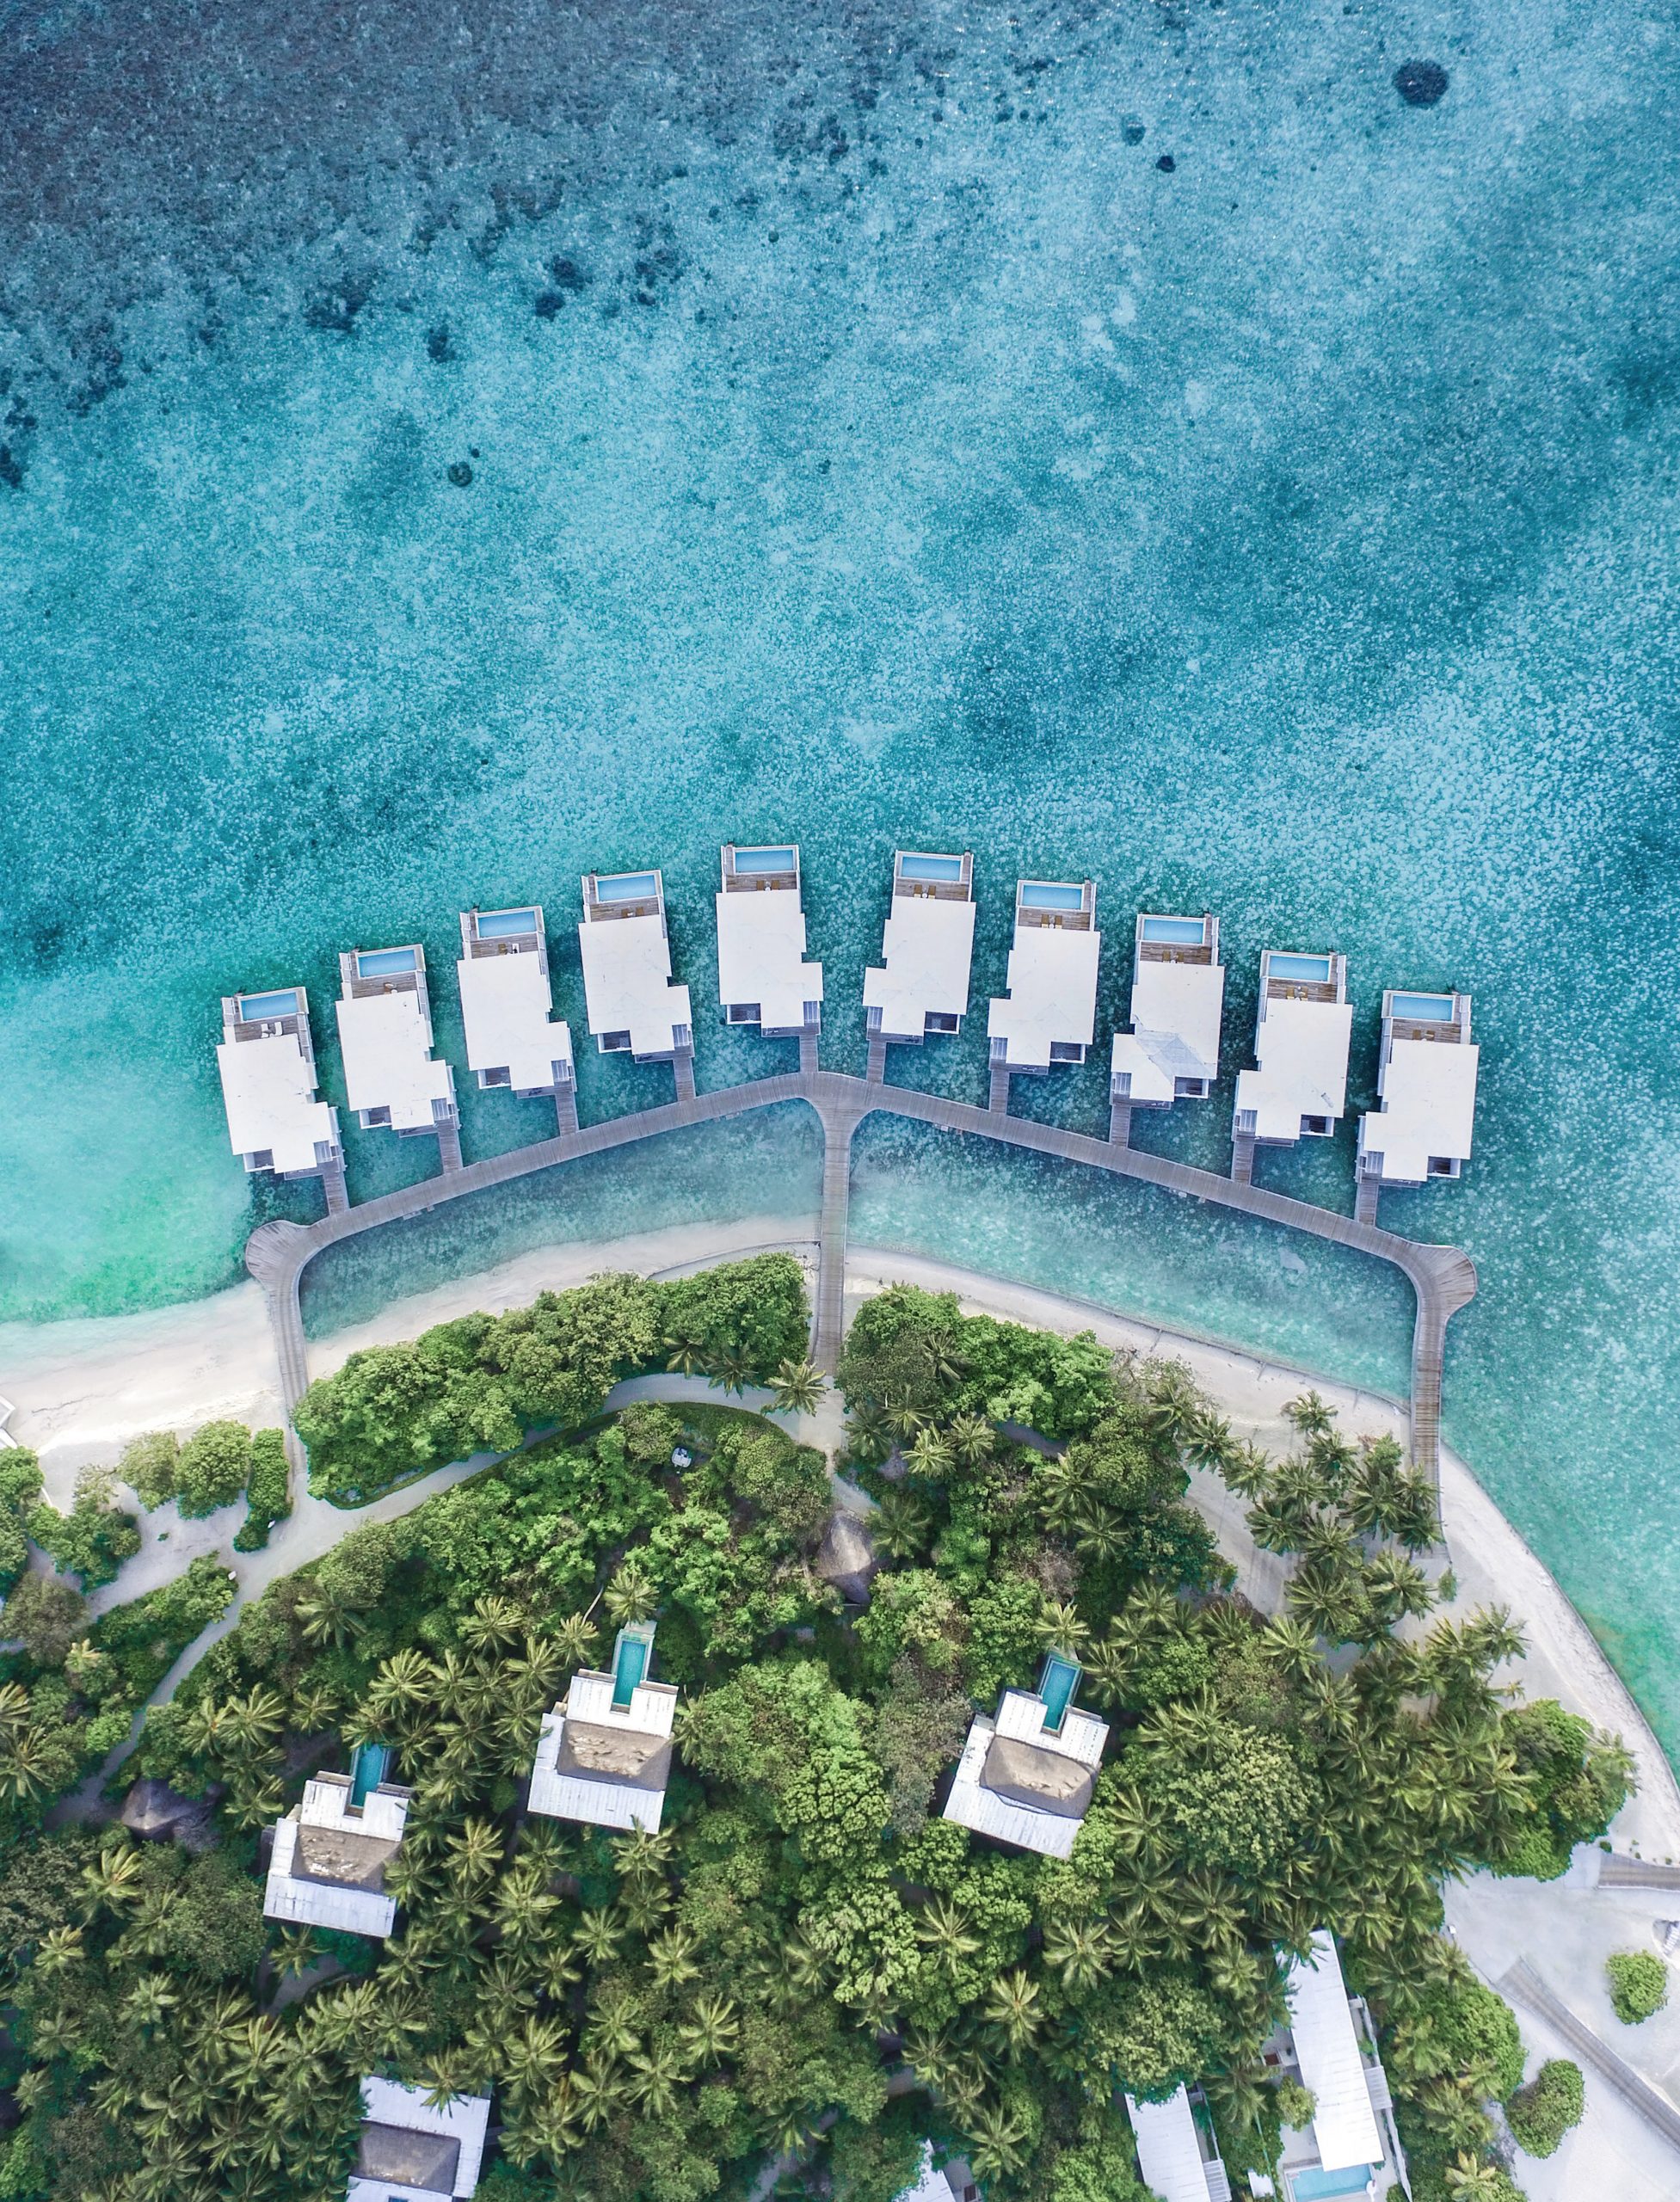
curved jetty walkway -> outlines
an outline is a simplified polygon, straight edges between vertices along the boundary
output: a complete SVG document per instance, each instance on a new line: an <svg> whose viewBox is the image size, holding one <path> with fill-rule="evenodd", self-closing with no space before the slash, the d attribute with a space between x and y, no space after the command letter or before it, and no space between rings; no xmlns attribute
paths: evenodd
<svg viewBox="0 0 1680 2202"><path fill-rule="evenodd" d="M851 1147L857 1127L871 1112L889 1113L1158 1185L1171 1191L1335 1242L1395 1264L1412 1282L1416 1301L1410 1399L1412 1451L1418 1466L1437 1476L1443 1363L1447 1323L1476 1291L1476 1271L1468 1254L1456 1248L1412 1240L1368 1222L1119 1143L887 1083L831 1071L809 1070L682 1098L478 1161L334 1214L308 1227L278 1221L260 1226L246 1244L246 1265L262 1289L276 1338L284 1400L290 1418L310 1381L298 1289L304 1269L323 1248L460 1197L666 1133L798 1100L812 1107L822 1124L824 1152L814 1356L832 1375L841 1346Z"/></svg>

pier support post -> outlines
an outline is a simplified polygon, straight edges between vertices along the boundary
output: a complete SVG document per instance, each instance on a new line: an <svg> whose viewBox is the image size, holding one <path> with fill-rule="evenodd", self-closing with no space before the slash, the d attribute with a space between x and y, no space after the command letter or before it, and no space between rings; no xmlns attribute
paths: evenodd
<svg viewBox="0 0 1680 2202"><path fill-rule="evenodd" d="M1362 1223L1376 1225L1378 1219L1378 1203L1382 1181L1378 1176L1360 1174L1356 1180L1356 1196L1355 1220Z"/></svg>
<svg viewBox="0 0 1680 2202"><path fill-rule="evenodd" d="M692 1049L678 1049L672 1058L677 1097L680 1101L692 1100L696 1094L693 1055Z"/></svg>
<svg viewBox="0 0 1680 2202"><path fill-rule="evenodd" d="M845 1275L852 1141L860 1115L855 1105L823 1108L824 1153L815 1334L813 1356L824 1374L832 1378L836 1372L843 1341Z"/></svg>
<svg viewBox="0 0 1680 2202"><path fill-rule="evenodd" d="M555 1098L557 1129L561 1136L575 1135L579 1129L575 1082L568 1082L555 1088Z"/></svg>
<svg viewBox="0 0 1680 2202"><path fill-rule="evenodd" d="M458 1118L452 1116L439 1122L436 1128L441 1166L446 1173L459 1172L464 1166Z"/></svg>
<svg viewBox="0 0 1680 2202"><path fill-rule="evenodd" d="M1252 1184L1255 1141L1252 1133L1234 1132L1231 1168L1231 1178L1235 1184Z"/></svg>
<svg viewBox="0 0 1680 2202"><path fill-rule="evenodd" d="M1109 1140L1111 1146L1123 1147L1129 1146L1131 1124L1132 1105L1130 1100L1111 1100Z"/></svg>
<svg viewBox="0 0 1680 2202"><path fill-rule="evenodd" d="M990 1069L988 1108L994 1114L1007 1114L1012 1073L1008 1066L1003 1063L994 1063Z"/></svg>
<svg viewBox="0 0 1680 2202"><path fill-rule="evenodd" d="M868 1034L866 1075L867 1084L875 1085L884 1083L886 1039L879 1031Z"/></svg>

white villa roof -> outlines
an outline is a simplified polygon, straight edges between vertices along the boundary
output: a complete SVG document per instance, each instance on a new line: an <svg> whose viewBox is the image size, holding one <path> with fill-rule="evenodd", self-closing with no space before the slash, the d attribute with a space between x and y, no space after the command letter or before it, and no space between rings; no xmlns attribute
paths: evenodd
<svg viewBox="0 0 1680 2202"><path fill-rule="evenodd" d="M227 1027L217 1053L231 1148L241 1156L271 1152L275 1172L311 1172L318 1167L317 1144L337 1147L337 1127L331 1106L316 1098L316 1072L296 1033L283 1032L238 1042Z"/></svg>
<svg viewBox="0 0 1680 2202"><path fill-rule="evenodd" d="M345 2202L434 2202L444 2192L463 2202L475 2193L480 2177L491 2103L489 2094L457 2098L442 2106L428 2105L425 2090L370 2076L360 2083L365 2123L455 2142L459 2152L449 2188L414 2185L381 2174L372 2177L358 2171L351 2176Z"/></svg>
<svg viewBox="0 0 1680 2202"><path fill-rule="evenodd" d="M1135 2137L1139 2166L1144 2183L1163 2202L1209 2202L1209 2190L1186 2088L1182 2086L1165 2102L1139 2102L1129 2094L1125 2096L1126 2107Z"/></svg>
<svg viewBox="0 0 1680 2202"><path fill-rule="evenodd" d="M719 996L723 1006L758 1003L764 1027L803 1026L806 1002L820 1002L824 996L822 963L803 962L807 934L800 894L793 889L721 891L716 896L718 946Z"/></svg>
<svg viewBox="0 0 1680 2202"><path fill-rule="evenodd" d="M901 2191L895 2202L957 2202L954 2191L943 2169L933 2167L931 2144L924 2140L917 2177L914 2184Z"/></svg>
<svg viewBox="0 0 1680 2202"><path fill-rule="evenodd" d="M945 1810L945 1818L1037 1854L1065 1858L1070 1854L1082 1819L1039 1809L1003 1796L984 1784L981 1779L994 1737L1020 1742L1064 1756L1092 1770L1100 1764L1108 1731L1107 1724L1075 1707L1068 1708L1059 1733L1045 1729L1045 1703L1035 1692L1006 1691L995 1721L977 1714L971 1726Z"/></svg>
<svg viewBox="0 0 1680 2202"><path fill-rule="evenodd" d="M558 1766L569 1723L585 1725L592 1731L618 1731L627 1738L667 1743L672 1732L679 1692L672 1684L637 1682L625 1708L613 1706L614 1679L612 1674L586 1670L574 1675L565 1701L549 1713L543 1722L529 1789L529 1809L551 1816L606 1827L659 1829L666 1781L662 1775L656 1787L604 1775L582 1773Z"/></svg>
<svg viewBox="0 0 1680 2202"><path fill-rule="evenodd" d="M883 932L883 966L865 968L864 991L865 1006L881 1009L881 1029L886 1036L918 1039L924 1036L927 1014L963 1017L968 1012L975 905L973 901L895 894Z"/></svg>
<svg viewBox="0 0 1680 2202"><path fill-rule="evenodd" d="M1334 1941L1328 1932L1320 1929L1313 1936L1314 1965L1295 1960L1286 1985L1291 2008L1290 2027L1302 2082L1312 2093L1316 2105L1312 2127L1322 2168L1329 2171L1383 2163L1385 2157Z"/></svg>
<svg viewBox="0 0 1680 2202"><path fill-rule="evenodd" d="M692 1029L689 987L670 983L671 954L664 921L658 914L600 920L579 925L588 1026L593 1036L629 1031L632 1052L639 1056L668 1055L675 1051L677 1027Z"/></svg>
<svg viewBox="0 0 1680 2202"><path fill-rule="evenodd" d="M1025 1067L1049 1067L1052 1043L1089 1045L1093 1037L1100 933L1046 926L1018 924L1007 965L1007 996L990 1000L988 1035L1006 1040L1007 1063Z"/></svg>
<svg viewBox="0 0 1680 2202"><path fill-rule="evenodd" d="M1255 1048L1258 1067L1239 1072L1235 1105L1237 1111L1255 1111L1255 1135L1262 1141L1293 1141L1301 1136L1302 1116L1340 1117L1345 1107L1352 1012L1351 1004L1281 997L1262 1001L1264 1014L1257 1024Z"/></svg>
<svg viewBox="0 0 1680 2202"><path fill-rule="evenodd" d="M434 1102L453 1102L453 1087L449 1065L431 1056L433 1040L429 1018L422 1012L419 994L411 988L337 1000L335 1006L348 1103L357 1111L389 1108L393 1129L432 1129L437 1122Z"/></svg>
<svg viewBox="0 0 1680 2202"><path fill-rule="evenodd" d="M569 1025L551 1017L552 993L542 956L532 950L526 951L463 957L457 963L469 1067L477 1071L507 1070L514 1090L542 1089L556 1083L556 1064L573 1061Z"/></svg>
<svg viewBox="0 0 1680 2202"><path fill-rule="evenodd" d="M383 1892L379 1873L364 1870L361 1881L309 1872L304 1839L307 1831L317 1830L337 1839L344 1856L338 1864L354 1876L361 1863L351 1854L366 1845L369 1866L378 1866L380 1848L393 1855L403 1837L410 1793L394 1785L372 1789L360 1812L349 1810L351 1790L348 1776L317 1776L306 1782L301 1805L276 1824L263 1904L266 1916L378 1937L389 1935L395 1923L397 1903Z"/></svg>
<svg viewBox="0 0 1680 2202"><path fill-rule="evenodd" d="M1382 1156L1382 1178L1391 1182L1418 1184L1427 1179L1431 1157L1468 1160L1471 1152L1480 1049L1474 1043L1437 1043L1395 1037L1377 1076L1382 1106L1361 1119L1360 1150Z"/></svg>
<svg viewBox="0 0 1680 2202"><path fill-rule="evenodd" d="M1171 1103L1178 1078L1214 1080L1217 1078L1225 966L1149 960L1138 963L1135 973L1129 1011L1133 1033L1115 1035L1111 1068L1130 1073L1130 1097L1135 1102Z"/></svg>

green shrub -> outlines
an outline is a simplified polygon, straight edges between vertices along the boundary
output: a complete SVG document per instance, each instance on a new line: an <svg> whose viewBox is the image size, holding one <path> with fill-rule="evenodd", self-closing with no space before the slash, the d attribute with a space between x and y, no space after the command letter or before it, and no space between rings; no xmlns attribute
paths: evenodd
<svg viewBox="0 0 1680 2202"><path fill-rule="evenodd" d="M1665 2006L1668 1999L1668 1971L1665 1962L1651 1952L1626 1952L1612 1955L1606 1963L1612 2004L1618 2018L1626 2025L1640 2024Z"/></svg>
<svg viewBox="0 0 1680 2202"><path fill-rule="evenodd" d="M1555 1701L1542 1700L1508 1711L1501 1723L1505 1738L1533 1790L1536 1818L1517 1846L1495 1868L1504 1875L1552 1879L1564 1872L1572 1847L1603 1836L1632 1788L1632 1760L1619 1738L1592 1729L1589 1721L1566 1712Z"/></svg>
<svg viewBox="0 0 1680 2202"><path fill-rule="evenodd" d="M83 1596L71 1584L43 1572L29 1572L17 1584L3 1608L5 1633L22 1639L28 1658L40 1668L61 1668L72 1645L86 1627L87 1608Z"/></svg>
<svg viewBox="0 0 1680 2202"><path fill-rule="evenodd" d="M247 1553L266 1546L271 1528L278 1522L288 1517L292 1510L284 1431L273 1428L257 1430L250 1440L251 1467L248 1490L248 1518L233 1540L235 1549Z"/></svg>
<svg viewBox="0 0 1680 2202"><path fill-rule="evenodd" d="M149 1696L183 1648L227 1608L237 1586L229 1570L212 1555L195 1557L184 1575L131 1602L110 1609L95 1625L90 1635L95 1648L111 1655L136 1701Z"/></svg>
<svg viewBox="0 0 1680 2202"><path fill-rule="evenodd" d="M117 1474L133 1489L144 1510L155 1510L175 1495L176 1471L180 1446L174 1431L144 1432L130 1441L119 1461Z"/></svg>
<svg viewBox="0 0 1680 2202"><path fill-rule="evenodd" d="M237 1499L244 1490L252 1470L252 1442L250 1431L242 1424L227 1420L208 1423L197 1430L182 1449L176 1465L175 1493L181 1514L188 1518L201 1517Z"/></svg>
<svg viewBox="0 0 1680 2202"><path fill-rule="evenodd" d="M25 1516L40 1498L42 1481L37 1455L27 1447L9 1447L0 1452L0 1596L9 1592L26 1571L28 1559Z"/></svg>
<svg viewBox="0 0 1680 2202"><path fill-rule="evenodd" d="M1554 2154L1565 2133L1580 2123L1584 2112L1584 2082L1580 2068L1571 2060L1555 2059L1544 2063L1535 2077L1512 2094L1505 2107L1511 2131L1522 2149L1533 2157L1542 2158Z"/></svg>
<svg viewBox="0 0 1680 2202"><path fill-rule="evenodd" d="M114 1581L123 1563L139 1551L141 1541L135 1517L115 1506L114 1479L103 1469L84 1469L77 1478L71 1512L66 1516L44 1501L32 1507L26 1516L27 1533L63 1570L77 1575L87 1590Z"/></svg>

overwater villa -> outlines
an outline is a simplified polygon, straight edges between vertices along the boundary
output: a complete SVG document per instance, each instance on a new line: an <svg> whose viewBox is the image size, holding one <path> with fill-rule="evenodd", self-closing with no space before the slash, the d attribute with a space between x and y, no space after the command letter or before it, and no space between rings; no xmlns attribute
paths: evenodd
<svg viewBox="0 0 1680 2202"><path fill-rule="evenodd" d="M1161 2202L1229 2202L1232 2190L1228 2174L1221 2158L1206 2107L1198 2092L1194 2101L1182 2084L1170 2098L1161 2102L1139 2102L1129 2094L1123 2098L1134 2133L1142 2181Z"/></svg>
<svg viewBox="0 0 1680 2202"><path fill-rule="evenodd" d="M1363 1999L1348 1996L1333 1936L1322 1928L1313 1936L1311 1961L1292 1960L1287 1984L1291 2017L1264 2045L1264 2062L1272 2070L1297 2078L1312 2094L1315 2108L1309 2128L1285 2129L1280 2161L1283 2202L1331 2202L1331 2198L1375 2198L1385 2195L1396 2180L1405 2184L1405 2163L1393 2117L1391 2093L1375 2048L1374 2030ZM1250 2174L1256 2196L1276 2193L1271 2182Z"/></svg>
<svg viewBox="0 0 1680 2202"><path fill-rule="evenodd" d="M1018 886L1013 942L1007 961L1006 996L991 1000L988 1018L994 1106L1000 1105L996 1081L1020 1071L1042 1075L1055 1066L1081 1064L1093 1037L1100 937L1095 926L1095 883L1022 880Z"/></svg>
<svg viewBox="0 0 1680 2202"><path fill-rule="evenodd" d="M336 1110L317 1098L317 1079L305 988L295 987L222 998L223 1037L217 1055L231 1145L248 1172L268 1172L285 1179L323 1176L335 1205L343 1206L342 1150Z"/></svg>
<svg viewBox="0 0 1680 2202"><path fill-rule="evenodd" d="M1262 954L1254 1051L1257 1067L1239 1073L1234 1124L1234 1175L1246 1177L1254 1146L1290 1146L1302 1137L1331 1137L1345 1108L1352 1012L1347 1000L1345 957L1338 953L1298 953L1267 950Z"/></svg>
<svg viewBox="0 0 1680 2202"><path fill-rule="evenodd" d="M378 950L353 950L340 956L342 992L335 1006L348 1100L363 1129L391 1129L402 1136L436 1135L446 1162L459 1166L458 1121L452 1068L432 1055L434 1038L423 948L415 944Z"/></svg>
<svg viewBox="0 0 1680 2202"><path fill-rule="evenodd" d="M566 1699L545 1716L530 1783L530 1811L604 1828L658 1830L672 1757L671 1736L679 1692L674 1686L648 1681L655 1630L651 1621L627 1625L616 1638L611 1673L582 1670L572 1677Z"/></svg>
<svg viewBox="0 0 1680 2202"><path fill-rule="evenodd" d="M726 1024L758 1026L766 1037L813 1036L820 1027L823 980L822 963L804 961L806 941L797 846L741 847L729 844L722 849L722 885L716 899L720 1000Z"/></svg>
<svg viewBox="0 0 1680 2202"><path fill-rule="evenodd" d="M616 875L587 875L582 881L583 920L578 927L588 1025L601 1053L631 1053L637 1061L669 1061L678 1066L679 1084L692 1091L692 1028L689 988L671 980L672 959L659 870Z"/></svg>
<svg viewBox="0 0 1680 2202"><path fill-rule="evenodd" d="M865 969L864 989L867 1030L872 1050L886 1043L919 1043L930 1036L957 1034L968 1010L975 921L972 855L901 851L895 854L891 904L883 932L883 966Z"/></svg>
<svg viewBox="0 0 1680 2202"><path fill-rule="evenodd" d="M360 2083L363 2113L355 2162L347 2189L346 2202L436 2202L444 2196L465 2202L477 2188L486 2143L491 2101L490 2095L455 2096L440 2105L428 2101L428 2090L370 2076Z"/></svg>
<svg viewBox="0 0 1680 2202"><path fill-rule="evenodd" d="M302 1803L275 1824L264 1899L264 1916L286 1922L382 1938L391 1934L397 1905L385 1891L385 1870L401 1847L411 1798L409 1788L386 1780L391 1754L384 1745L365 1744L355 1749L349 1774L317 1775L306 1782Z"/></svg>
<svg viewBox="0 0 1680 2202"><path fill-rule="evenodd" d="M1375 1214L1376 1190L1382 1185L1417 1186L1437 1179L1456 1179L1471 1153L1480 1050L1470 1040L1470 998L1468 994L1412 993L1389 989L1383 995L1382 1038L1377 1079L1380 1106L1359 1120L1357 1170L1360 1202Z"/></svg>
<svg viewBox="0 0 1680 2202"><path fill-rule="evenodd" d="M1144 913L1137 918L1129 1032L1115 1033L1111 1065L1111 1101L1113 1110L1169 1108L1178 1098L1206 1098L1218 1076L1225 969L1219 960L1218 920L1210 915L1189 917Z"/></svg>
<svg viewBox="0 0 1680 2202"><path fill-rule="evenodd" d="M457 965L468 1062L482 1090L508 1089L521 1098L554 1096L563 1129L576 1127L574 1055L569 1024L552 1016L552 994L542 910L530 907L461 913L462 955Z"/></svg>
<svg viewBox="0 0 1680 2202"><path fill-rule="evenodd" d="M945 1809L945 1818L1013 1847L1056 1857L1068 1857L1092 1797L1108 1732L1107 1724L1072 1705L1081 1670L1072 1656L1055 1651L1045 1657L1036 1691L1010 1690L1004 1693L995 1720L978 1713L971 1725Z"/></svg>

